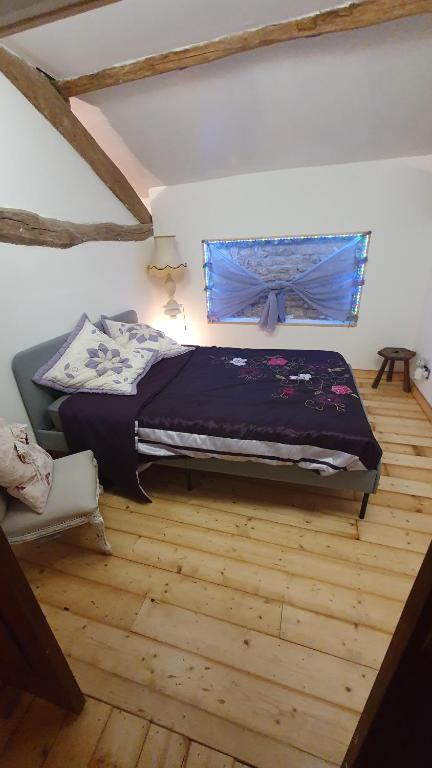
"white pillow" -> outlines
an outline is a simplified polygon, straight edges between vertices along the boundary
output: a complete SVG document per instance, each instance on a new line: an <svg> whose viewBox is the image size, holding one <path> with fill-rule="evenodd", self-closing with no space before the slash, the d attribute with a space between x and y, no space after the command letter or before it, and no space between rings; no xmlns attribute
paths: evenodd
<svg viewBox="0 0 432 768"><path fill-rule="evenodd" d="M158 354L157 360L178 356L190 351L190 347L182 346L159 330L155 329L149 325L137 323L131 324L115 321L103 316L101 319L105 331L111 338L120 342L135 351L142 350L154 351Z"/></svg>
<svg viewBox="0 0 432 768"><path fill-rule="evenodd" d="M21 501L31 509L40 514L44 511L53 480L53 458L38 445L30 443L26 425L15 424L9 425L5 424L4 420L0 418L0 485L7 489L8 493ZM4 499L0 498L0 522L1 518L1 508L4 504Z"/></svg>
<svg viewBox="0 0 432 768"><path fill-rule="evenodd" d="M75 328L61 348L46 364L39 369L33 378L34 382L68 393L84 392L135 395L138 381L145 375L157 357L155 351L142 349L134 353L97 329L84 313Z"/></svg>

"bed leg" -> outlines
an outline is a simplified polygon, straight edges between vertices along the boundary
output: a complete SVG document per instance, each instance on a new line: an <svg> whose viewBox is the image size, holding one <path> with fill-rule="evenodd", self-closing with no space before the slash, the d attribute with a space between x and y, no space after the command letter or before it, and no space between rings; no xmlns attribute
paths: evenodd
<svg viewBox="0 0 432 768"><path fill-rule="evenodd" d="M359 519L364 519L365 517L367 507L369 498L369 493L364 493L361 505L361 507L359 515Z"/></svg>
<svg viewBox="0 0 432 768"><path fill-rule="evenodd" d="M191 470L186 469L185 471L187 488L188 491L192 491L193 490L192 475Z"/></svg>

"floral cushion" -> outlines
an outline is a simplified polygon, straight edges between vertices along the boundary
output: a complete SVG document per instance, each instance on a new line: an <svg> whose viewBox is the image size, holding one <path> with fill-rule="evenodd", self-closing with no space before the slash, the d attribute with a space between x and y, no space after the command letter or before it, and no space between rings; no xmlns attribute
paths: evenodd
<svg viewBox="0 0 432 768"><path fill-rule="evenodd" d="M105 332L113 339L119 341L136 351L141 350L153 351L157 353L157 360L168 358L180 355L190 351L189 347L182 346L159 330L145 324L131 324L114 321L104 316L101 319Z"/></svg>
<svg viewBox="0 0 432 768"><path fill-rule="evenodd" d="M154 350L140 350L134 353L97 329L84 313L75 328L61 348L33 377L34 382L68 393L82 392L135 395L138 382L148 371L156 356Z"/></svg>
<svg viewBox="0 0 432 768"><path fill-rule="evenodd" d="M6 425L3 419L0 419L0 485L7 489L8 493L21 501L32 510L40 514L44 511L52 483L53 475L53 460L49 454L36 444L30 444L26 426L16 424Z"/></svg>

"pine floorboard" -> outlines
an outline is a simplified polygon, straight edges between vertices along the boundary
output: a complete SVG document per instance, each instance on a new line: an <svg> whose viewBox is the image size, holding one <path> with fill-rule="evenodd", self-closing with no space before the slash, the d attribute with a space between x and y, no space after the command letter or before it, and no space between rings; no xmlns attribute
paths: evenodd
<svg viewBox="0 0 432 768"><path fill-rule="evenodd" d="M186 492L183 475L174 469L151 468L145 480L153 499L153 505L139 504L113 492L102 495L101 507L114 553L110 558L97 552L92 531L82 526L59 537L16 547L23 568L88 700L83 713L77 718L29 695L0 690L0 755L1 768L246 768L327 768L340 764L396 626L401 611L432 536L432 424L412 396L402 391L400 377L371 389L372 372L358 372L358 383L375 433L383 448L383 472L378 493L371 497L365 521L357 520L360 496L353 492L322 491L261 481L194 473L194 491Z"/></svg>

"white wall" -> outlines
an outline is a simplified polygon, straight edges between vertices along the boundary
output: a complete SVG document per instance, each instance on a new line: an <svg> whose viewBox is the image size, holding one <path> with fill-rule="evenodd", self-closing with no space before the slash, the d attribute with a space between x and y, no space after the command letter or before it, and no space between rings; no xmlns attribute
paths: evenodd
<svg viewBox="0 0 432 768"><path fill-rule="evenodd" d="M113 313L134 306L142 318L169 331L175 337L195 343L260 347L330 348L340 350L355 367L372 368L377 365L376 349L393 344L413 347L432 358L430 327L432 320L425 296L430 267L430 242L432 231L432 175L430 158L406 159L254 174L165 188L153 200L156 233L177 235L181 253L191 267L178 287L178 298L185 304L188 332L182 331L182 320L171 321L162 314L163 294L160 283L145 275L153 243L90 243L66 251L0 244L0 307L3 332L0 347L0 414L8 419L25 420L25 414L10 368L13 353L70 329L84 310L95 320L101 312ZM356 328L343 328L283 326L270 335L251 325L207 325L200 240L208 238L357 231L373 229L359 323ZM85 162L4 77L0 75L0 100L3 115L0 124L0 205L32 210L43 215L84 222L111 220L120 223L133 223L132 216L94 174ZM430 393L431 381L422 388Z"/></svg>
<svg viewBox="0 0 432 768"><path fill-rule="evenodd" d="M428 366L432 369L432 272L431 270L430 277L422 312L420 325L417 338L417 343L416 348L419 356L425 358L428 362ZM422 379L416 382L418 387L428 402L432 405L432 375L428 380Z"/></svg>
<svg viewBox="0 0 432 768"><path fill-rule="evenodd" d="M82 312L86 311L92 319L97 319L101 312L113 313L132 307L142 312L144 300L145 276L149 241L142 243L91 243L64 250L0 244L0 304L2 335L0 347L0 415L9 420L26 420L26 415L11 372L11 359L15 352L70 330ZM119 223L134 223L134 219L73 149L4 77L0 74L0 206L22 208L47 216L82 222L113 221Z"/></svg>
<svg viewBox="0 0 432 768"><path fill-rule="evenodd" d="M182 256L189 264L188 273L178 286L177 298L184 303L190 329L186 338L195 343L235 346L332 349L340 351L354 367L372 369L378 365L377 349L389 345L415 347L431 257L430 246L432 231L432 170L430 158L412 158L252 174L168 187L154 196L152 203L156 234L176 234ZM357 327L279 326L272 335L264 332L255 325L207 324L201 240L208 238L352 232L372 230L365 284ZM149 311L155 323L161 323L162 292L152 285ZM180 319L164 326L181 327Z"/></svg>

